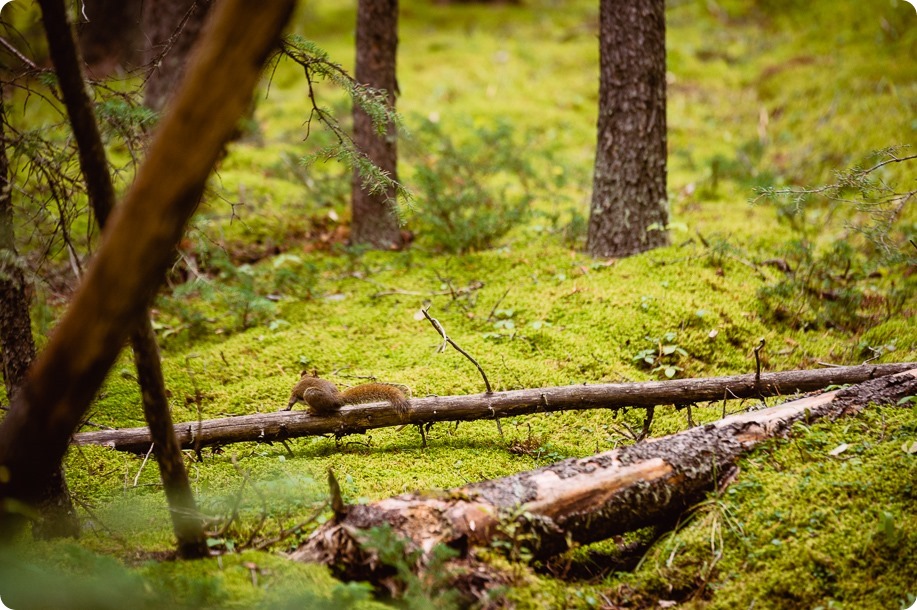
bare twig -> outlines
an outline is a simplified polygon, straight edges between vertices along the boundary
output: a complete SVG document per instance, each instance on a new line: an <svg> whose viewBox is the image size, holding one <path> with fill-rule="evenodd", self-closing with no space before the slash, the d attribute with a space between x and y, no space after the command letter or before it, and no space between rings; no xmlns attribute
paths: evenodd
<svg viewBox="0 0 917 610"><path fill-rule="evenodd" d="M507 296L511 289L507 287L507 289L500 298L496 301L487 318L486 322L490 323L493 319L497 308L506 296Z"/></svg>
<svg viewBox="0 0 917 610"><path fill-rule="evenodd" d="M154 443L151 443L149 449L146 453L139 469L133 481L133 487L137 487L140 476L152 452L154 447Z"/></svg>
<svg viewBox="0 0 917 610"><path fill-rule="evenodd" d="M482 375L486 389L486 394L492 394L493 392L490 384L485 372L479 363L469 354L455 343L452 339L447 336L446 332L440 322L428 314L428 307L420 309L424 316L433 326L436 331L443 337L443 343L436 352L440 353L444 350L447 343L457 350L474 364Z"/></svg>
<svg viewBox="0 0 917 610"><path fill-rule="evenodd" d="M289 529L282 529L279 535L273 538L260 541L252 547L255 550L262 550L267 547L277 543L292 535L301 531L307 526L316 521L329 504L328 499L319 506L312 516Z"/></svg>
<svg viewBox="0 0 917 610"><path fill-rule="evenodd" d="M761 370L761 364L759 352L765 345L765 338L760 338L758 345L754 349L754 354L756 362L756 372L755 381L756 385L760 384Z"/></svg>

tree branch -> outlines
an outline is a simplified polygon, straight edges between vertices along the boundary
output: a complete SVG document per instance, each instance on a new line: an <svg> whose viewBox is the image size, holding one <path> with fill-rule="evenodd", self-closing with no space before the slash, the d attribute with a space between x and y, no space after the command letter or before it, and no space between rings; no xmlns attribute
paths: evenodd
<svg viewBox="0 0 917 610"><path fill-rule="evenodd" d="M726 377L630 383L582 385L508 391L460 396L412 398L410 412L402 419L394 408L387 403L347 406L328 416L314 416L304 411L267 413L182 423L175 425L177 441L186 449L240 442L271 442L304 436L357 434L376 428L442 421L462 421L511 417L528 414L569 410L612 409L722 400L724 396L736 398L782 395L817 390L832 385L855 383L916 368L917 362L770 373L762 373L757 383L755 373ZM78 444L97 444L141 454L149 447L150 437L146 428L86 432L74 435L73 441Z"/></svg>

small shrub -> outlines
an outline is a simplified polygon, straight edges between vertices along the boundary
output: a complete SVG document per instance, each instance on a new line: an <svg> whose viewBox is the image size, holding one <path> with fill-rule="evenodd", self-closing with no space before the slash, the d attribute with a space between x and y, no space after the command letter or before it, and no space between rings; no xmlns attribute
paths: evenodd
<svg viewBox="0 0 917 610"><path fill-rule="evenodd" d="M761 196L776 201L778 216L797 237L786 246L783 258L774 262L785 274L759 290L760 308L764 317L787 323L796 328L834 327L849 331L863 330L900 312L913 297L917 283L910 271L917 267L917 224L907 204L917 195L917 190L900 189L887 173L891 165L913 163L917 155L902 156L896 147L877 152L880 161L865 169L858 167L836 173L834 183L815 188L781 190L767 189L761 191ZM818 238L833 231L835 236L826 244Z"/></svg>
<svg viewBox="0 0 917 610"><path fill-rule="evenodd" d="M438 124L426 120L415 135L422 152L416 154L414 180L417 196L415 220L420 240L444 251L459 253L490 248L502 237L529 217L529 206L533 198L534 170L524 161L514 140L512 127L507 122L498 122L494 127L472 127L470 138L460 141L447 135Z"/></svg>

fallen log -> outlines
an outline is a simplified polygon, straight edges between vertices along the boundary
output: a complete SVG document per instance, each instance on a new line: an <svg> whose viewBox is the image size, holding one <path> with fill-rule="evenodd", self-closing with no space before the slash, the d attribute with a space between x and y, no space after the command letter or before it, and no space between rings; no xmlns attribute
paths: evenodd
<svg viewBox="0 0 917 610"><path fill-rule="evenodd" d="M385 582L389 573L373 549L363 545L367 529L389 525L396 536L404 540L408 552L421 551L416 568L420 569L432 549L440 544L448 545L467 557L469 548L487 545L495 539L524 544L534 558L545 558L569 549L571 545L589 543L651 525L670 523L699 501L733 471L737 458L762 440L785 434L795 422L856 413L869 403L894 404L904 396L917 395L917 369L869 381L853 387L801 399L759 411L736 415L673 435L584 458L569 459L536 470L438 493L409 493L370 504L337 508L337 518L321 526L289 557L297 561L327 563L341 579Z"/></svg>
<svg viewBox="0 0 917 610"><path fill-rule="evenodd" d="M671 404L681 405L704 401L784 395L818 390L828 386L856 383L916 368L917 363L896 363L768 373L709 378L646 382L566 386L495 392L488 394L417 398L410 400L411 410L403 421L389 403L380 403L346 406L332 415L317 417L303 411L264 413L174 424L175 433L182 448L189 449L240 442L270 442L306 436L360 434L375 428L432 422L506 418L528 414L568 410L613 409ZM151 442L148 427L138 428L75 433L72 441L77 444L97 444L128 452L147 453Z"/></svg>

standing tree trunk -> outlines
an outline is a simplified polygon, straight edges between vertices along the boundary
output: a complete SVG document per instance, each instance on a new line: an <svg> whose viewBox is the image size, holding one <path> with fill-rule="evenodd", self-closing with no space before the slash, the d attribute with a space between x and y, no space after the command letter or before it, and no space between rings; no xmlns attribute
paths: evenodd
<svg viewBox="0 0 917 610"><path fill-rule="evenodd" d="M158 348L148 312L142 312L131 337L144 411L154 442L154 451L171 511L171 515L180 553L185 558L203 557L209 553L202 524L184 467L183 456L175 438L163 378ZM105 151L94 115L91 101L86 93L79 51L75 43L62 0L39 0L48 37L49 48L78 147L81 170L86 180L88 195L99 225L103 230L116 204Z"/></svg>
<svg viewBox="0 0 917 610"><path fill-rule="evenodd" d="M30 324L29 304L24 276L15 246L12 204L12 186L7 148L5 117L3 102L3 83L0 81L0 351L2 355L2 372L7 396L10 401L22 382L35 354L35 346Z"/></svg>
<svg viewBox="0 0 917 610"><path fill-rule="evenodd" d="M157 111L162 110L184 74L188 56L198 37L214 0L144 0L142 20L142 29L149 42L145 62L150 70L144 93L144 103L147 107Z"/></svg>
<svg viewBox="0 0 917 610"><path fill-rule="evenodd" d="M198 202L212 168L249 103L262 66L294 7L295 0L258 4L240 0L221 0L188 67L188 78L176 94L171 110L159 124L150 144L148 154L122 204L117 207L95 255L69 307L0 424L0 543L11 541L25 522L22 506L32 505L40 494L41 484L59 467L71 437L137 320L147 310L173 259L174 250Z"/></svg>
<svg viewBox="0 0 917 610"><path fill-rule="evenodd" d="M0 82L0 348L6 393L10 403L14 399L36 354L35 344L31 330L29 307L24 275L18 261L14 238L11 189L12 179L6 150L7 146L3 102L3 88ZM33 536L37 538L50 538L79 535L79 524L62 471L59 466L44 483L36 501L40 518L33 527Z"/></svg>
<svg viewBox="0 0 917 610"><path fill-rule="evenodd" d="M627 256L667 244L668 214L666 200L666 136L665 27L664 0L633 2L625 0L600 0L600 82L597 145L587 249L595 257Z"/></svg>
<svg viewBox="0 0 917 610"><path fill-rule="evenodd" d="M397 86L396 71L398 0L358 0L355 78L358 83L386 91L388 104L394 111ZM395 192L393 186L372 194L364 185L365 178L355 167L352 184L352 220L350 240L352 244L365 244L384 249L399 248L404 245L395 211ZM384 135L380 135L366 112L358 104L353 109L354 125L354 142L357 148L390 177L393 181L397 181L397 138L395 125L390 123L386 126Z"/></svg>
<svg viewBox="0 0 917 610"><path fill-rule="evenodd" d="M81 12L85 19L80 21L78 27L79 46L90 73L94 78L102 78L114 72L130 70L140 65L144 55L143 50L144 41L140 26L143 0L89 0L82 3Z"/></svg>

